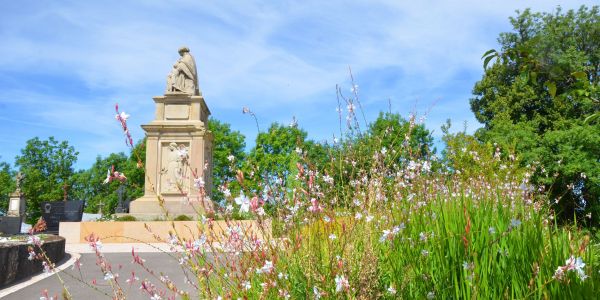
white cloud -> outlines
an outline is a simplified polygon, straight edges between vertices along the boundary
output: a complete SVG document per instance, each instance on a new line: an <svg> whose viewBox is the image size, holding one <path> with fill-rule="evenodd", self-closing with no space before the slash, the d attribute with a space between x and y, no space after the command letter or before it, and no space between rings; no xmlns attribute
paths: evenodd
<svg viewBox="0 0 600 300"><path fill-rule="evenodd" d="M112 124L112 106L116 102L139 119L132 122L133 132L141 137L140 124L148 122L153 117L154 105L150 97L163 93L166 75L177 56L176 49L184 44L190 47L197 60L200 86L210 108L225 122L238 124L240 106L249 105L261 116L264 123L290 119L292 115L310 120L310 135L330 137L336 116L330 112L335 106L335 83L348 87L348 66L352 66L365 106L375 111L386 110L390 98L394 108L406 115L417 99L426 106L440 98L427 124L436 129L448 116L459 121L474 120L468 106L469 91L482 72L481 53L496 46L496 38L501 31L510 30L508 16L514 16L514 10L531 7L536 11L552 11L558 2L548 1L431 1L381 1L364 3L337 1L270 2L126 1L95 2L91 1L51 2L27 7L18 3L6 4L0 14L0 84L4 85L0 100L0 117L14 120L14 125L32 122L72 132L74 136L93 136L99 139L120 138L114 131L106 131ZM560 1L564 8L576 8L582 3L590 5L595 2ZM9 130L0 128L0 138L7 135ZM98 151L104 153L113 147L103 146ZM317 122L325 118L334 118L321 125ZM254 130L244 129L250 138Z"/></svg>

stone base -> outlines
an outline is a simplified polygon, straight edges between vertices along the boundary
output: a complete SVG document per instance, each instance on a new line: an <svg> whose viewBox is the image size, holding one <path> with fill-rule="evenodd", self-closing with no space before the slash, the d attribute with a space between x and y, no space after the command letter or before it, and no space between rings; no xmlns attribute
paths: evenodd
<svg viewBox="0 0 600 300"><path fill-rule="evenodd" d="M21 217L9 216L3 216L1 217L0 218L0 233L9 235L16 234L20 233L21 229L21 225L22 219Z"/></svg>
<svg viewBox="0 0 600 300"><path fill-rule="evenodd" d="M61 222L59 235L65 238L67 244L76 243L86 243L85 238L93 233L100 238L103 243L155 243L168 241L169 237L169 232L177 232L180 237L187 240L195 240L203 233L208 236L212 236L218 239L222 238L224 233L229 226L239 227L244 232L244 236L254 236L264 240L271 237L271 222L267 219L261 226L254 220L229 221L213 221L212 229L208 229L205 225L197 221L158 221L142 222L138 221L102 222Z"/></svg>
<svg viewBox="0 0 600 300"><path fill-rule="evenodd" d="M129 208L129 215L144 217L145 216L161 216L165 219L172 219L180 215L186 215L195 219L206 211L211 209L208 203L203 204L197 201L191 201L190 203L186 203L179 197L175 200L166 199L161 207L156 197L150 197L143 197L131 202ZM144 220L148 220L145 217Z"/></svg>

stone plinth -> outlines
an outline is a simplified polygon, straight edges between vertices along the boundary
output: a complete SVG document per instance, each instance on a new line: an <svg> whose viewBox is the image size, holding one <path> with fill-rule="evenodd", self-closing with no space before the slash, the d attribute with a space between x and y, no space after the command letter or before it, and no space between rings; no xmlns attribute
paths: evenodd
<svg viewBox="0 0 600 300"><path fill-rule="evenodd" d="M17 191L11 194L10 193L9 203L9 207L7 213L8 216L23 216L25 213L25 200L23 196L20 191Z"/></svg>
<svg viewBox="0 0 600 300"><path fill-rule="evenodd" d="M211 193L210 188L212 184L212 146L213 136L207 128L208 118L210 112L202 96L194 96L187 94L174 92L153 98L156 105L155 120L142 127L146 133L146 173L144 196L130 203L130 215L157 215L164 214L166 209L170 215L178 216L182 214L193 215L204 210L198 189L194 188L194 178L202 178L205 183L207 197ZM164 200L163 208L159 204L159 197ZM191 205L185 203L196 203Z"/></svg>
<svg viewBox="0 0 600 300"><path fill-rule="evenodd" d="M198 221L153 221L143 222L139 221L101 222L60 222L59 235L65 238L67 244L78 243L86 243L85 238L92 233L101 239L102 243L131 243L135 242L152 243L169 241L169 232L177 232L182 239L191 240L196 240L202 233L221 239L229 226L239 227L246 237L254 236L261 239L266 240L271 238L271 221L266 219L262 225L253 220L242 220L240 221L213 221L212 229L209 229Z"/></svg>

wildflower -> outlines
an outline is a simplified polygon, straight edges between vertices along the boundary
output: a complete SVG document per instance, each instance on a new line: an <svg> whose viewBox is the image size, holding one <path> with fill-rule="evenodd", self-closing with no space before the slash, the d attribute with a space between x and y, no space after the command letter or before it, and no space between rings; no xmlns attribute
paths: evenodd
<svg viewBox="0 0 600 300"><path fill-rule="evenodd" d="M249 281L244 281L242 284L242 288L245 290L249 290L251 287L251 285Z"/></svg>
<svg viewBox="0 0 600 300"><path fill-rule="evenodd" d="M323 218L323 219L325 223L329 223L331 220L329 216L325 215Z"/></svg>
<svg viewBox="0 0 600 300"><path fill-rule="evenodd" d="M333 233L329 235L329 239L333 241L333 240L337 239L337 236Z"/></svg>
<svg viewBox="0 0 600 300"><path fill-rule="evenodd" d="M520 226L521 225L521 221L517 219L511 219L511 222L509 228L515 228Z"/></svg>
<svg viewBox="0 0 600 300"><path fill-rule="evenodd" d="M43 268L43 272L46 273L50 273L51 271L51 266L45 261L43 261L42 264Z"/></svg>
<svg viewBox="0 0 600 300"><path fill-rule="evenodd" d="M368 223L372 221L374 217L372 215L368 215L366 218L366 222Z"/></svg>
<svg viewBox="0 0 600 300"><path fill-rule="evenodd" d="M303 151L301 148L297 147L296 147L295 151L298 155L302 155Z"/></svg>
<svg viewBox="0 0 600 300"><path fill-rule="evenodd" d="M427 297L428 300L436 299L435 298L435 293L433 292L428 292L426 297Z"/></svg>
<svg viewBox="0 0 600 300"><path fill-rule="evenodd" d="M362 219L363 215L359 212L356 212L355 217L356 220L358 220Z"/></svg>
<svg viewBox="0 0 600 300"><path fill-rule="evenodd" d="M323 178L324 181L329 184L333 184L334 183L334 179L328 175L324 175Z"/></svg>
<svg viewBox="0 0 600 300"><path fill-rule="evenodd" d="M336 287L336 293L348 288L349 288L349 284L347 279L342 275L337 275L335 279Z"/></svg>
<svg viewBox="0 0 600 300"><path fill-rule="evenodd" d="M382 242L386 241L389 237L391 232L389 231L391 230L383 230L383 233L379 240L381 242Z"/></svg>
<svg viewBox="0 0 600 300"><path fill-rule="evenodd" d="M121 121L125 121L131 116L127 114L124 111L122 112L121 113L116 115L115 118L115 119L120 121L123 120Z"/></svg>
<svg viewBox="0 0 600 300"><path fill-rule="evenodd" d="M161 300L162 298L158 293L154 293L150 299L151 300Z"/></svg>
<svg viewBox="0 0 600 300"><path fill-rule="evenodd" d="M250 200L241 192L239 196L238 197L234 199L236 204L240 205L240 211L241 213L246 212L248 212L250 207Z"/></svg>
<svg viewBox="0 0 600 300"><path fill-rule="evenodd" d="M322 294L321 293L316 286L313 286L313 292L315 299L320 299Z"/></svg>
<svg viewBox="0 0 600 300"><path fill-rule="evenodd" d="M265 211L263 207L259 207L256 211L257 215L260 216L264 216L266 214Z"/></svg>
<svg viewBox="0 0 600 300"><path fill-rule="evenodd" d="M576 272L578 277L583 281L584 280L588 277L585 273L583 269L585 266L585 262L584 264L581 258L582 257L578 257L570 256L570 258L566 260L565 265L563 268L567 271L574 271Z"/></svg>
<svg viewBox="0 0 600 300"><path fill-rule="evenodd" d="M268 274L272 272L274 268L272 261L266 260L264 266L259 269L257 269L257 273L260 274L264 273Z"/></svg>
<svg viewBox="0 0 600 300"><path fill-rule="evenodd" d="M311 206L308 207L308 211L315 213L322 211L322 207L319 204L316 198L311 198Z"/></svg>
<svg viewBox="0 0 600 300"><path fill-rule="evenodd" d="M473 270L474 268L474 263L472 262L468 262L464 261L462 265L464 270L468 270L466 271Z"/></svg>
<svg viewBox="0 0 600 300"><path fill-rule="evenodd" d="M227 157L228 161L233 162L235 158L236 157L232 155L228 155Z"/></svg>
<svg viewBox="0 0 600 300"><path fill-rule="evenodd" d="M28 254L29 254L28 259L29 261L33 261L31 260L35 259L36 255L36 253L31 249Z"/></svg>
<svg viewBox="0 0 600 300"><path fill-rule="evenodd" d="M423 232L422 231L419 235L419 239L423 242L427 241L427 234Z"/></svg>
<svg viewBox="0 0 600 300"><path fill-rule="evenodd" d="M80 269L83 264L80 262L80 258L77 258L74 263L72 267L72 270L75 270L75 268Z"/></svg>
<svg viewBox="0 0 600 300"><path fill-rule="evenodd" d="M421 251L422 256L426 257L429 256L429 251L428 251L424 249Z"/></svg>
<svg viewBox="0 0 600 300"><path fill-rule="evenodd" d="M347 105L347 109L349 113L353 113L355 111L355 107L354 104L350 103Z"/></svg>
<svg viewBox="0 0 600 300"><path fill-rule="evenodd" d="M39 246L43 243L39 237L35 235L29 235L27 242L27 244L31 244Z"/></svg>
<svg viewBox="0 0 600 300"><path fill-rule="evenodd" d="M390 295L395 295L397 291L396 290L393 285L389 285L391 286L387 289L388 293L392 294Z"/></svg>
<svg viewBox="0 0 600 300"><path fill-rule="evenodd" d="M115 276L111 273L113 272L106 272L104 275L104 280L107 281L114 279Z"/></svg>
<svg viewBox="0 0 600 300"><path fill-rule="evenodd" d="M488 232L492 235L494 235L496 232L495 228L493 227L489 227Z"/></svg>
<svg viewBox="0 0 600 300"><path fill-rule="evenodd" d="M198 189L202 189L205 185L205 183L202 177L197 177L199 178L194 178L194 186Z"/></svg>

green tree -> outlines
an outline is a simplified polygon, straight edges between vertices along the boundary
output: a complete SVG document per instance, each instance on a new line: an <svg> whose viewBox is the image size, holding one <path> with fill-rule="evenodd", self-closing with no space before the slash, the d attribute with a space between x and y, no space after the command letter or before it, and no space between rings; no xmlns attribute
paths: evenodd
<svg viewBox="0 0 600 300"><path fill-rule="evenodd" d="M57 201L63 199L65 187L70 194L71 178L74 173L73 165L77 159L78 152L65 141L59 142L52 137L47 140L41 140L37 137L27 141L25 148L21 150L21 155L16 157L16 165L24 176L22 190L27 200L27 219L30 224L40 217L41 213L40 203L46 201Z"/></svg>
<svg viewBox="0 0 600 300"><path fill-rule="evenodd" d="M136 143L129 156L127 156L123 153L113 153L104 158L98 156L94 164L88 170L81 170L73 175L73 198L86 201L85 211L91 213L97 213L99 209L100 202L103 206L102 210L103 214L113 214L118 201L118 195L117 190L121 184L125 186L125 191L123 201L130 200L134 200L143 195L145 175L143 165L139 164L138 158L142 160L145 158L145 138ZM109 183L104 183L108 170L113 170L123 173L127 178L126 182L113 181Z"/></svg>
<svg viewBox="0 0 600 300"><path fill-rule="evenodd" d="M284 187L288 185L288 181L293 178L297 170L296 163L300 161L301 155L300 150L303 153L304 144L307 134L304 130L300 129L296 126L285 126L274 122L269 128L267 132L262 132L257 135L255 147L251 150L245 165L246 174L250 174L248 183L248 187L259 193L266 188L271 188L277 186Z"/></svg>
<svg viewBox="0 0 600 300"><path fill-rule="evenodd" d="M571 217L575 214L591 216L597 224L600 211L600 125L589 117L598 114L600 93L598 87L600 79L600 11L596 6L590 9L583 7L576 11L571 10L564 12L559 8L553 13L533 13L527 10L510 19L514 31L500 34L499 40L501 51L491 50L484 54L485 73L480 81L475 84L471 101L471 108L478 120L485 126L476 133L481 140L497 142L506 148L515 149L521 157L523 164L540 164L534 180L545 185L549 191L553 203L558 202L557 210L565 217ZM485 68L492 62L491 67Z"/></svg>
<svg viewBox="0 0 600 300"><path fill-rule="evenodd" d="M407 120L402 117L398 113L380 112L379 116L374 122L369 125L369 129L366 138L372 151L380 151L384 149L389 153L392 160L418 159L427 158L434 152L433 145L433 139L430 133L423 124L416 124L414 118Z"/></svg>
<svg viewBox="0 0 600 300"><path fill-rule="evenodd" d="M0 212L7 212L8 206L9 194L13 192L15 188L15 183L14 178L15 174L13 170L11 169L9 164L5 162L0 162Z"/></svg>
<svg viewBox="0 0 600 300"><path fill-rule="evenodd" d="M235 181L236 171L241 168L245 157L245 137L238 131L232 131L229 124L221 122L215 119L211 118L208 123L208 127L214 136L213 145L213 186L212 188L213 200L218 200L223 199L223 193L218 189L225 184L228 184L228 188L234 193L239 193L239 184Z"/></svg>

